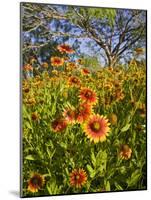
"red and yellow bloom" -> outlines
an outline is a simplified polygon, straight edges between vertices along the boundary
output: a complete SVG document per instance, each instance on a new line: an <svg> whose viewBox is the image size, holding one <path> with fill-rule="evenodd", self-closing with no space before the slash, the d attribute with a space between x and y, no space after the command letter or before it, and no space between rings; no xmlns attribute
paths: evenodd
<svg viewBox="0 0 151 200"><path fill-rule="evenodd" d="M24 65L23 70L27 72L32 71L33 71L33 67L29 64L25 64L27 65Z"/></svg>
<svg viewBox="0 0 151 200"><path fill-rule="evenodd" d="M81 83L79 78L75 76L70 76L72 77L69 77L68 83L70 84L68 85L75 86L80 86L80 82Z"/></svg>
<svg viewBox="0 0 151 200"><path fill-rule="evenodd" d="M55 56L57 57L51 57L50 61L51 59L51 65L55 67L63 66L64 62L64 58L62 58Z"/></svg>
<svg viewBox="0 0 151 200"><path fill-rule="evenodd" d="M91 73L90 72L87 68L83 68L82 70L81 68L81 72L83 75L87 75Z"/></svg>
<svg viewBox="0 0 151 200"><path fill-rule="evenodd" d="M85 184L87 180L87 176L86 172L82 169L74 169L70 174L70 185L73 187L80 188Z"/></svg>
<svg viewBox="0 0 151 200"><path fill-rule="evenodd" d="M80 104L76 112L76 120L78 123L82 123L88 119L92 113L92 106L91 105L86 103L81 103L83 104Z"/></svg>
<svg viewBox="0 0 151 200"><path fill-rule="evenodd" d="M94 143L96 143L100 141L101 142L105 141L106 140L106 136L108 136L110 130L109 126L108 119L106 119L106 117L98 115L92 115L86 122L83 127L84 129L84 131L86 135L90 140L90 141L94 141Z"/></svg>
<svg viewBox="0 0 151 200"><path fill-rule="evenodd" d="M60 119L55 119L53 122L52 120L51 127L54 132L61 132L67 127L67 123L65 119L64 119L58 118Z"/></svg>
<svg viewBox="0 0 151 200"><path fill-rule="evenodd" d="M129 146L125 144L126 145L122 145L120 151L119 155L120 157L121 158L127 160L131 158L132 150Z"/></svg>
<svg viewBox="0 0 151 200"><path fill-rule="evenodd" d="M38 173L33 173L29 180L28 181L28 186L27 190L33 193L39 192L37 191L42 188L45 182L44 177L44 176Z"/></svg>
<svg viewBox="0 0 151 200"><path fill-rule="evenodd" d="M89 88L82 88L80 91L80 95L79 96L81 100L90 104L96 104L97 102L97 97L96 92Z"/></svg>
<svg viewBox="0 0 151 200"><path fill-rule="evenodd" d="M71 54L75 52L68 44L61 44L63 45L58 45L57 48L61 53L64 53Z"/></svg>

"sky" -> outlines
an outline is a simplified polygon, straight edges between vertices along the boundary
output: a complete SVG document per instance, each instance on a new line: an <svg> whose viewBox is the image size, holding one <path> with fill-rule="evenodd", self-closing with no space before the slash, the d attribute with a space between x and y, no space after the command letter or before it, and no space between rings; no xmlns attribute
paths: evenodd
<svg viewBox="0 0 151 200"><path fill-rule="evenodd" d="M65 40L65 44L66 43L70 45L75 49L77 53L75 57L80 55L81 54L82 54L93 57L97 57L100 63L103 65L105 64L104 60L101 55L104 52L92 39L88 38L75 38L84 32L83 31L83 30L72 24L67 20L60 20L52 19L46 22L46 24L47 30L51 33L60 33L58 32L65 33L70 33L70 34L75 36L75 37L71 37ZM24 42L28 42L32 44L32 45L41 44L47 42L47 40L45 37L41 37L42 31L44 31L40 28L38 28L35 30L36 31L31 33L27 32L23 33ZM62 14L67 11L67 6L52 6L55 8ZM61 36L53 37L53 40L58 42L56 43L64 43L63 37ZM103 26L98 27L103 30L100 31L102 31L106 32L106 34L110 33L110 28L106 26L103 28ZM113 47L117 44L118 40L118 34L116 38L115 36L113 43ZM123 10L125 17L129 18L128 10ZM43 15L39 13L38 14L43 20ZM96 25L98 25L97 22ZM124 62L124 61L125 60L121 61ZM132 26L133 28L133 23Z"/></svg>

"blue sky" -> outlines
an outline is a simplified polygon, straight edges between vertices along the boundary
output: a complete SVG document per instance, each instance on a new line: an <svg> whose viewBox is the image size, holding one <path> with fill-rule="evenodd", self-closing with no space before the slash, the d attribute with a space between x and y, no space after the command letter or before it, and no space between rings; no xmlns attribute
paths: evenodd
<svg viewBox="0 0 151 200"><path fill-rule="evenodd" d="M104 60L101 55L102 54L105 52L91 39L89 38L75 38L83 33L83 30L72 24L67 20L59 20L53 19L48 22L47 23L47 28L50 33L50 34L55 33L60 33L58 32L65 33L70 33L70 34L75 36L75 37L70 37L64 42L70 45L75 49L76 49L77 55L84 54L88 56L97 57L101 64L104 65ZM39 27L38 29L35 30L36 34L36 36L34 32L29 34L30 33L27 33L23 34L25 40L30 42L33 45L35 45L39 43L41 44L46 42L47 40L46 38L42 37L40 37L41 32L42 32ZM106 32L106 36L109 32L110 34L110 27L106 26L106 27L99 26L98 25L96 21L96 26L98 26L98 31L100 29L105 32ZM56 8L61 12L59 13L64 13L67 7L65 6L52 6ZM53 40L59 42L57 43L62 43L63 41L63 37L61 36L57 37L53 37ZM113 47L117 44L118 40L118 34L117 37L114 38L112 47ZM125 17L130 17L128 13L128 10L123 10ZM133 28L133 23L132 26Z"/></svg>

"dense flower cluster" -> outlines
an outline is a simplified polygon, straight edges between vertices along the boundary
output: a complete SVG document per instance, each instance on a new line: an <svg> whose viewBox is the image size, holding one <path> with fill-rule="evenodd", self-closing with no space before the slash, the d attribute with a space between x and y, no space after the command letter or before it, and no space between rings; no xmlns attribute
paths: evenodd
<svg viewBox="0 0 151 200"><path fill-rule="evenodd" d="M69 193L85 191L90 192L106 190L116 190L120 187L112 181L115 177L123 187L132 187L128 178L126 186L119 177L128 177L124 174L131 172L130 177L133 176L131 171L135 171L136 163L139 162L140 168L143 168L143 160L139 161L139 157L143 152L145 138L144 131L145 118L146 114L145 95L145 66L137 67L135 60L131 61L129 68L121 66L101 68L95 70L85 65L84 60L80 58L75 60L69 57L76 52L73 48L67 44L61 44L56 47L58 55L51 56L51 58L45 62L41 63L40 73L33 74L36 59L24 65L23 70L25 77L22 84L23 102L23 125L24 163L24 190L28 193L38 194L42 193L57 194ZM143 49L136 49L137 54L141 53ZM30 177L27 171L35 171ZM38 166L39 173L36 172L35 166ZM106 174L109 178L105 179ZM111 181L109 177L113 177ZM126 162L126 167L123 166Z"/></svg>

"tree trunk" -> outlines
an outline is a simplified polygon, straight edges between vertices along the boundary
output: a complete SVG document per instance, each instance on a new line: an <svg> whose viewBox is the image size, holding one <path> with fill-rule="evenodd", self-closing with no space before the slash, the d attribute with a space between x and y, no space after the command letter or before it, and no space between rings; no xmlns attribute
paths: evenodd
<svg viewBox="0 0 151 200"><path fill-rule="evenodd" d="M119 57L115 56L108 55L107 58L108 62L108 66L115 67L116 63L117 65L118 58Z"/></svg>

